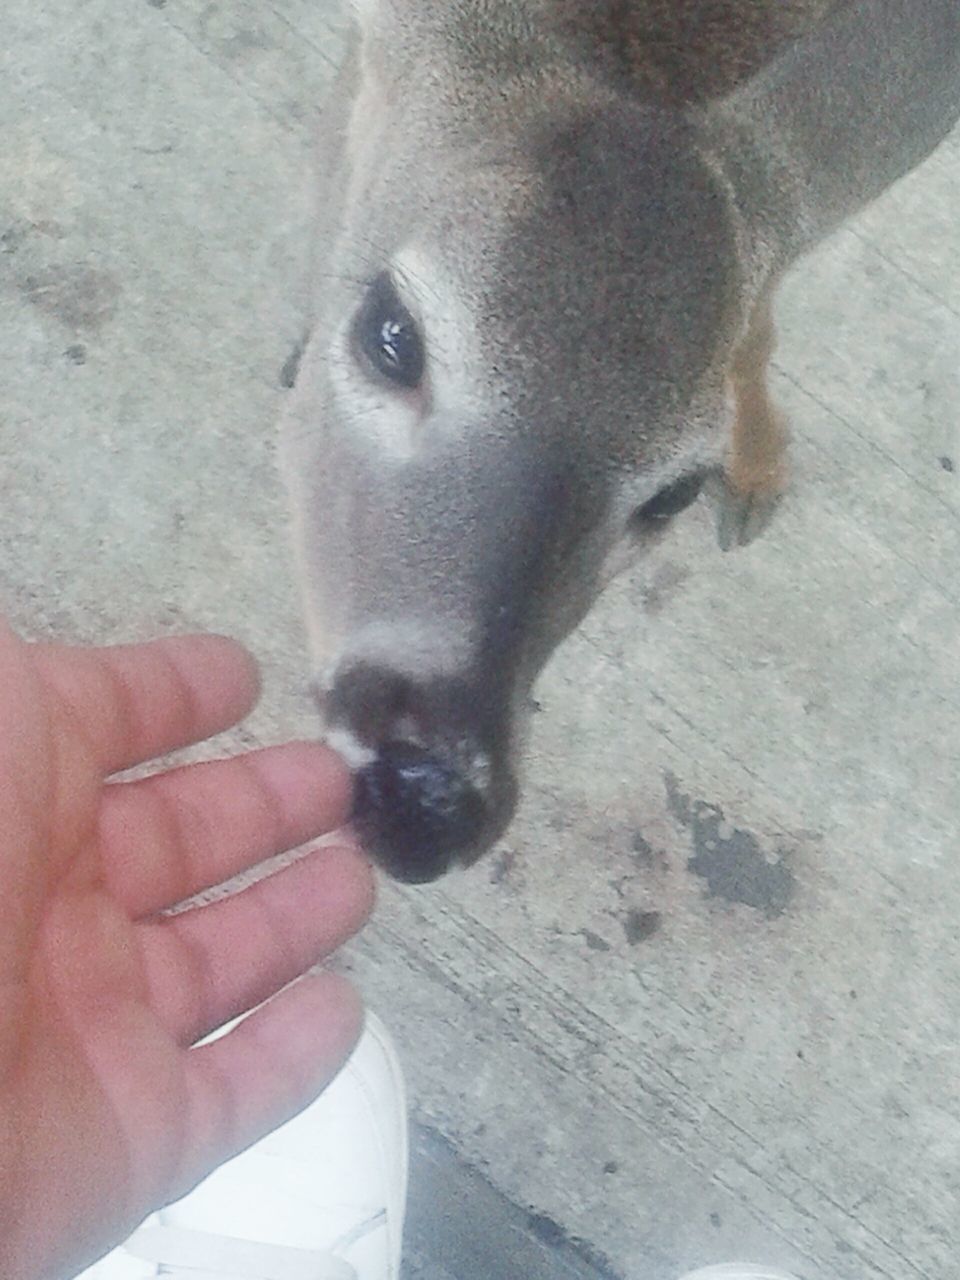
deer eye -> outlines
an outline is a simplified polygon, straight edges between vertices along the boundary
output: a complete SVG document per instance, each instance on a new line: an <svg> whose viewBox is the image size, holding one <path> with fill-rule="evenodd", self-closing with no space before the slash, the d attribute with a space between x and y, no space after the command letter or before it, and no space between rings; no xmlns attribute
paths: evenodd
<svg viewBox="0 0 960 1280"><path fill-rule="evenodd" d="M401 387L415 390L422 381L425 361L422 340L415 320L400 300L395 287L387 273L381 273L372 281L356 319L354 333L355 342L363 358L380 376Z"/></svg>
<svg viewBox="0 0 960 1280"><path fill-rule="evenodd" d="M663 525L694 502L699 495L706 479L705 472L695 472L676 481L662 490L633 513L630 523L636 530L651 529Z"/></svg>

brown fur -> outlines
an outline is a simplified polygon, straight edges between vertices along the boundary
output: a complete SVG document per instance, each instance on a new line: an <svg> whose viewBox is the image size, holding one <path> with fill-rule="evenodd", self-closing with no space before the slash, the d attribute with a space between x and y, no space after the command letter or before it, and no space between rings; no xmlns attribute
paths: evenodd
<svg viewBox="0 0 960 1280"><path fill-rule="evenodd" d="M735 404L735 414L731 452L726 469L728 483L738 497L772 501L780 496L786 481L785 453L787 442L785 419L770 397L766 381L769 361L774 349L776 337L772 311L773 286L764 293L755 308L747 332L733 356L731 375Z"/></svg>
<svg viewBox="0 0 960 1280"><path fill-rule="evenodd" d="M586 0L560 0L555 9L560 32L590 50L593 60L599 45L609 74L630 82L635 93L678 104L704 101L734 90L789 45L814 27L846 0Z"/></svg>

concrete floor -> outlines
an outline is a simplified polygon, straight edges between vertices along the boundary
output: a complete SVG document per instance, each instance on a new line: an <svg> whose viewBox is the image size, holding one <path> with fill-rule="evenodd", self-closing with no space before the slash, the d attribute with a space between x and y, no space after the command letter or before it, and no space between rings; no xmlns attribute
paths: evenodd
<svg viewBox="0 0 960 1280"><path fill-rule="evenodd" d="M747 1255L795 1269L806 1280L953 1280L960 1251L960 863L958 845L960 598L960 139L953 138L921 170L795 272L781 294L777 388L795 423L795 486L773 529L748 552L722 557L706 509L695 509L645 568L616 585L543 677L525 807L501 849L471 872L424 891L385 887L377 919L344 961L399 1038L419 1124L408 1274L427 1280L552 1275L668 1280L691 1265ZM262 660L267 683L261 708L221 745L266 743L314 731L307 664L274 459L280 372L296 326L291 301L302 268L312 123L341 46L341 8L323 0L5 0L0 72L0 602L27 634L106 641L205 626L239 635Z"/></svg>

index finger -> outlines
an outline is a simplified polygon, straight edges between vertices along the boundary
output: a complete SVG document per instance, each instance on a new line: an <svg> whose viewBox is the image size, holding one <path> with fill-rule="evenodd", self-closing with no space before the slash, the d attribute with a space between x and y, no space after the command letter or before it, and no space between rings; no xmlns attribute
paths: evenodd
<svg viewBox="0 0 960 1280"><path fill-rule="evenodd" d="M30 646L36 671L85 733L105 776L205 739L236 724L255 705L261 684L255 660L239 643L220 635L192 635L162 638L147 643L97 647L39 643Z"/></svg>

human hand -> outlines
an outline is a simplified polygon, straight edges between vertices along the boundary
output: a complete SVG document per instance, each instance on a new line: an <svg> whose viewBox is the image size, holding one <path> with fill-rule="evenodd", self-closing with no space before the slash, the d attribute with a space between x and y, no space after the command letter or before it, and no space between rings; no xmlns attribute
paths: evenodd
<svg viewBox="0 0 960 1280"><path fill-rule="evenodd" d="M297 743L175 769L137 781L105 782L109 775L229 727L250 710L259 688L252 660L238 645L217 636L195 636L100 649L24 644L0 621L0 1275L6 1280L45 1280L74 1274L128 1234L149 1211L182 1195L206 1173L306 1105L336 1073L359 1036L363 1016L356 992L337 975L310 975L291 986L220 1039L195 1048L195 1041L285 987L359 928L372 908L372 876L367 862L353 846L321 849L231 898L165 918L160 911L343 822L351 789L345 765L319 744Z"/></svg>

